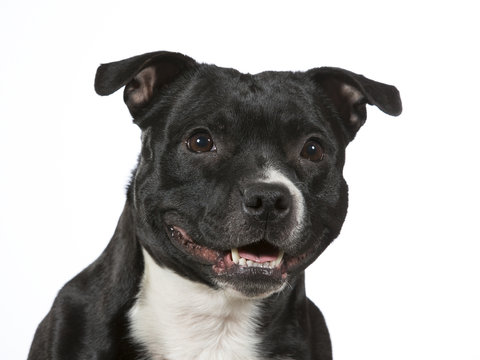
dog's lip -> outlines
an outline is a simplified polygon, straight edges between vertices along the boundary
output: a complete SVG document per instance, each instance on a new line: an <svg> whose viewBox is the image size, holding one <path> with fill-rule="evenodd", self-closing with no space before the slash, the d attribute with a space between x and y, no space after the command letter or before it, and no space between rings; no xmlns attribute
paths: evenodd
<svg viewBox="0 0 480 360"><path fill-rule="evenodd" d="M180 250L189 254L195 257L199 262L207 264L213 264L217 262L224 254L222 252L197 244L188 234L185 230L177 226L173 225L167 225L167 231L174 245Z"/></svg>
<svg viewBox="0 0 480 360"><path fill-rule="evenodd" d="M192 256L199 262L206 265L212 265L215 273L219 275L224 274L229 274L231 275L248 272L254 272L269 276L286 278L287 273L302 265L305 259L309 257L309 251L297 256L287 255L283 250L271 245L266 245L264 240L245 246L222 251L209 248L196 243L184 229L176 225L166 225L167 231L174 245L180 250ZM255 253L259 248L266 249L264 253ZM246 257L244 262L237 258L241 254ZM253 263L246 263L250 261Z"/></svg>

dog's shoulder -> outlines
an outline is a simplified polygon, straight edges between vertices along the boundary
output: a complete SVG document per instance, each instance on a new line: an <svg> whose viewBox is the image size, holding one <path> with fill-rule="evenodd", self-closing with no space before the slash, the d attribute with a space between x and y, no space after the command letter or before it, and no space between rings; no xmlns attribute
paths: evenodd
<svg viewBox="0 0 480 360"><path fill-rule="evenodd" d="M95 358L101 360L134 359L138 351L132 342L121 340L128 338L128 321L127 314L133 303L139 287L143 267L141 253L137 244L132 236L130 227L131 219L130 209L127 204L118 223L117 229L105 251L91 264L63 286L56 297L50 310L38 327L29 354L28 360L61 359L80 359ZM123 263L118 262L118 258L125 259Z"/></svg>

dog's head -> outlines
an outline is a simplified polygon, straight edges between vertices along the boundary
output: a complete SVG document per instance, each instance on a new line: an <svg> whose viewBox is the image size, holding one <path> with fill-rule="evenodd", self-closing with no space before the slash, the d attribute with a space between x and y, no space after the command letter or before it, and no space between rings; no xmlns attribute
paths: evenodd
<svg viewBox="0 0 480 360"><path fill-rule="evenodd" d="M387 114L398 115L401 111L400 96L395 88L339 68L318 68L303 72L266 72L255 75L243 74L235 70L200 64L188 57L177 53L155 52L99 66L94 86L100 95L109 95L124 86L124 99L136 123L142 130L142 149L129 191L129 200L136 211L138 238L142 245L160 266L167 266L183 276L216 287L235 290L244 296L261 297L279 291L315 260L340 232L347 210L347 186L342 174L346 147L366 120L366 104L375 105Z"/></svg>

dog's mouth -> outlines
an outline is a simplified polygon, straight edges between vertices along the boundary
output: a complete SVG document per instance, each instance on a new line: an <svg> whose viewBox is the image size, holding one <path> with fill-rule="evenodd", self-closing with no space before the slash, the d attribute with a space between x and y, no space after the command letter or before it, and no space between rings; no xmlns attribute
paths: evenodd
<svg viewBox="0 0 480 360"><path fill-rule="evenodd" d="M188 235L186 231L177 226L169 225L167 228L167 232L173 244L181 251L193 257L200 263L207 265L211 265L214 272L218 275L230 275L228 276L254 274L280 279L285 279L288 272L300 266L308 256L307 252L299 256L291 256L287 254L281 249L271 244L263 239L245 246L222 251L209 248L197 243Z"/></svg>

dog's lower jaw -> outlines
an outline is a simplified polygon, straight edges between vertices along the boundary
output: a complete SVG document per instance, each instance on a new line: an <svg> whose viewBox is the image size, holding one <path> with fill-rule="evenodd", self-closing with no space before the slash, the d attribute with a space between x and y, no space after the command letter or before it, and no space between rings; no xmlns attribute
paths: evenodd
<svg viewBox="0 0 480 360"><path fill-rule="evenodd" d="M204 274L210 279L206 282L237 294L241 297L252 298L264 298L283 290L291 277L302 272L307 265L314 261L321 251L328 236L328 228L324 228L320 237L319 241L313 241L313 245L306 251L297 255L285 254L284 250L273 245L263 239L241 247L228 250L215 250L197 242L183 229L176 225L165 225L165 235L176 248L195 264L211 266L211 270Z"/></svg>
<svg viewBox="0 0 480 360"><path fill-rule="evenodd" d="M260 340L258 336L259 300L242 298L230 290L214 290L206 285L191 281L178 275L169 269L158 266L144 249L144 258L145 270L137 300L129 314L132 338L145 347L152 359L213 360L228 359L237 360L244 359L255 360L261 358L257 352Z"/></svg>

